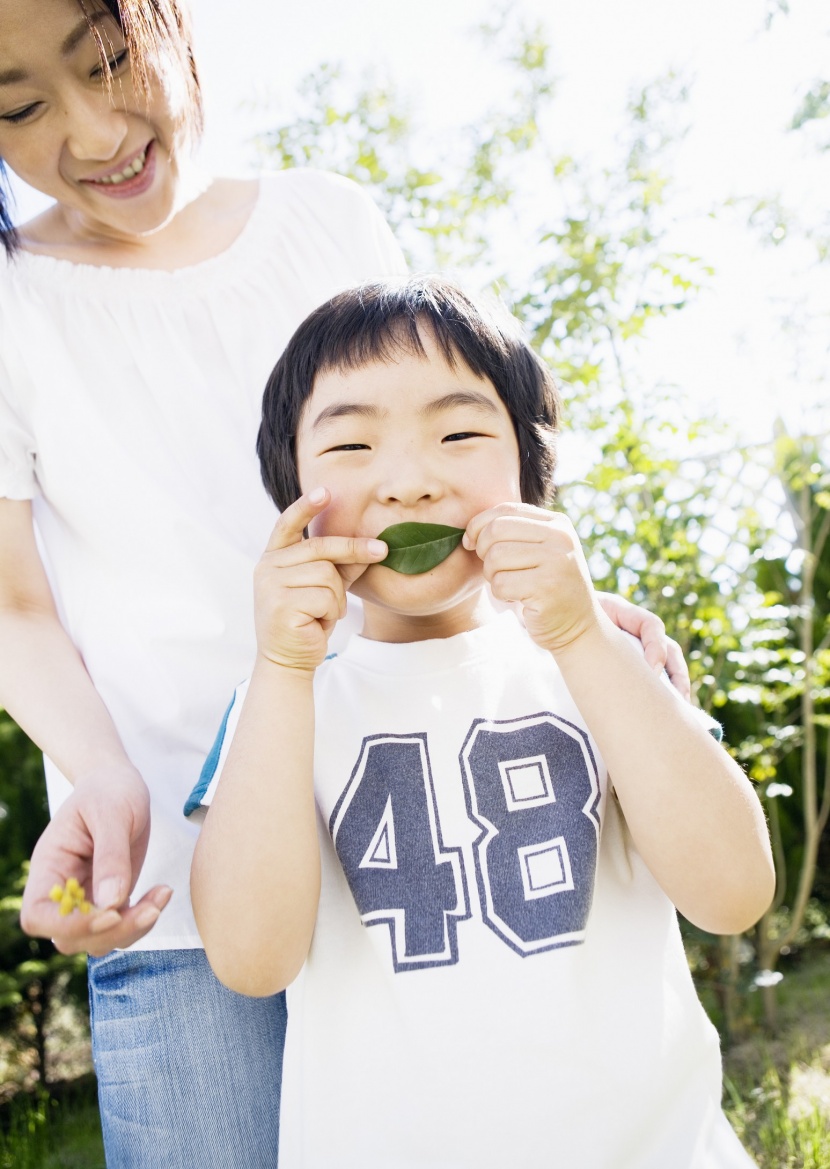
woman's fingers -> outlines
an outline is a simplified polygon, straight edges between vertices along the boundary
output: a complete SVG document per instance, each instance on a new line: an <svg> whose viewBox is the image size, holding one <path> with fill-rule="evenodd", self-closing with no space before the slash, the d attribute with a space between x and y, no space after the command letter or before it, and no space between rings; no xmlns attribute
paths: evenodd
<svg viewBox="0 0 830 1169"><path fill-rule="evenodd" d="M145 894L134 906L102 910L91 910L87 916L76 912L69 916L75 920L64 924L66 918L61 921L60 929L52 939L56 947L62 953L87 952L95 956L101 956L116 948L125 949L149 933L172 896L172 890L166 886L156 886Z"/></svg>

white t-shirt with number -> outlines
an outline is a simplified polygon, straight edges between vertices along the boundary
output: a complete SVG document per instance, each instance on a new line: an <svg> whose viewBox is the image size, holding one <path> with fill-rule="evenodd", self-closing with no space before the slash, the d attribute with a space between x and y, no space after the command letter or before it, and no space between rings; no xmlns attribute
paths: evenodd
<svg viewBox="0 0 830 1169"><path fill-rule="evenodd" d="M113 719L128 753L150 787L153 833L135 897L158 881L173 885L174 897L142 948L200 946L190 905L189 872L196 832L180 815L183 801L198 776L230 692L250 671L254 655L252 573L277 515L261 484L255 448L265 381L290 336L309 311L336 292L361 281L404 271L403 257L375 205L355 184L322 172L295 170L261 177L258 202L242 234L223 254L179 271L98 268L25 253L0 264L0 498L33 499L38 530L60 615ZM69 784L47 760L48 793L53 811L69 793Z"/></svg>
<svg viewBox="0 0 830 1169"><path fill-rule="evenodd" d="M322 891L312 947L303 971L288 992L289 1027L284 1066L280 1169L705 1169L747 1169L752 1163L722 1113L719 1041L695 994L673 907L645 866L625 826L601 757L550 655L536 647L509 612L484 627L446 640L389 645L353 636L343 653L321 666L315 681L315 780L322 858ZM210 804L245 691L238 693L190 809Z"/></svg>

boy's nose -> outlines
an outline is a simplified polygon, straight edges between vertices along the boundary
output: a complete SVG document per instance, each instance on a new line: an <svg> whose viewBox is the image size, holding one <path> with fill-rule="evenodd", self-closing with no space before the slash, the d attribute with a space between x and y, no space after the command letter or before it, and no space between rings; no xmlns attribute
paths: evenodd
<svg viewBox="0 0 830 1169"><path fill-rule="evenodd" d="M427 462L419 452L411 449L398 450L387 462L379 483L379 494L386 502L408 507L437 499L442 493L441 484L437 476L433 474Z"/></svg>
<svg viewBox="0 0 830 1169"><path fill-rule="evenodd" d="M66 109L67 124L66 145L69 152L76 160L107 163L116 158L126 138L128 130L127 119L122 112L113 107L107 94L102 92L74 94Z"/></svg>

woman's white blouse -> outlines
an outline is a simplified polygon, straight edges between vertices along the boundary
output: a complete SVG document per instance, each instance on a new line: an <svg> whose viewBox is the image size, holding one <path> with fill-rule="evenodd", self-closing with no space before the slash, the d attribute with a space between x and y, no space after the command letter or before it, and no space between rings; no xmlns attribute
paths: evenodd
<svg viewBox="0 0 830 1169"><path fill-rule="evenodd" d="M252 569L266 542L276 514L262 487L254 448L265 379L295 328L312 308L345 286L405 269L401 253L377 209L358 187L343 178L306 169L262 177L258 202L245 229L228 250L213 259L174 272L84 266L25 253L0 268L0 497L32 499L40 544L62 619L152 796L152 830L147 857L134 897L160 881L173 886L175 896L142 947L186 947L200 945L190 905L189 872L196 830L180 812L207 755L229 694L250 669L253 654ZM72 789L48 759L47 780L52 812Z"/></svg>

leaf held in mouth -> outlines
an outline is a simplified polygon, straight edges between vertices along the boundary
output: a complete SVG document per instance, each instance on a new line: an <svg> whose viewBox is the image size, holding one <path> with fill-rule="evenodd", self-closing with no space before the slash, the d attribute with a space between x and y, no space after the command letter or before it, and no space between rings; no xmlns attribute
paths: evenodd
<svg viewBox="0 0 830 1169"><path fill-rule="evenodd" d="M380 564L402 574L413 575L427 572L445 560L458 545L463 537L465 529L449 526L426 523L404 522L387 527L377 538L387 544L389 549L387 556Z"/></svg>

